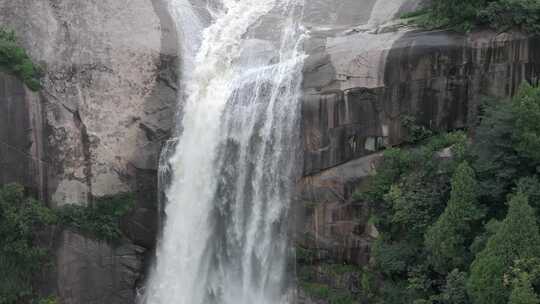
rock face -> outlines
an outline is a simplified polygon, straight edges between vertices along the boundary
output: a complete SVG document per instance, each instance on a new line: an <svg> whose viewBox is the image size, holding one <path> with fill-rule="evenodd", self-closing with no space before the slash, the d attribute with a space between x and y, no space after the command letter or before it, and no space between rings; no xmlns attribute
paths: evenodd
<svg viewBox="0 0 540 304"><path fill-rule="evenodd" d="M27 185L35 185L34 189L42 189L45 178L45 161L43 157L42 132L42 110L39 95L27 89L21 81L9 75L0 72L0 185L14 182ZM43 198L42 194L38 190L37 195Z"/></svg>
<svg viewBox="0 0 540 304"><path fill-rule="evenodd" d="M175 116L177 88L176 84L177 38L173 24L161 0L93 0L85 1L57 0L26 0L22 1L0 0L0 25L15 30L21 44L36 63L44 67L43 88L38 94L28 91L21 82L10 76L0 74L0 183L19 182L35 192L52 206L61 206L67 204L88 204L98 197L124 192L135 192L137 196L137 207L122 226L131 240L115 246L95 241L76 233L64 232L58 245L56 272L50 279L56 281L56 286L47 289L55 290L61 303L133 303L135 282L141 276L143 252L154 247L157 223L156 188L156 168L161 145L168 137Z"/></svg>
<svg viewBox="0 0 540 304"><path fill-rule="evenodd" d="M124 243L112 246L102 242L93 241L78 234L65 230L61 235L59 242L61 245L57 253L57 271L60 275L58 281L59 291L58 295L63 304L78 304L82 303L95 304L114 304L133 303L136 295L136 284L140 277L140 271L142 267L142 259L145 248L128 243Z"/></svg>
<svg viewBox="0 0 540 304"><path fill-rule="evenodd" d="M356 52L356 44L364 43L365 34L351 34L345 37L327 39L328 44L339 43L314 52L311 56L320 60L309 60L306 69L304 119L305 157L304 174L309 175L371 153L386 145L400 144L404 137L402 123L404 116L414 117L417 122L433 129L454 129L464 127L474 119L474 111L483 96L507 97L512 95L523 81L537 82L539 72L540 37L528 37L518 33L499 34L489 31L479 31L466 35L447 32L420 32L413 31L405 33L392 44L380 49ZM376 70L362 65L382 60ZM386 34L382 34L369 38L386 40ZM366 62L362 61L364 57L372 58ZM348 50L345 43L351 45Z"/></svg>
<svg viewBox="0 0 540 304"><path fill-rule="evenodd" d="M303 119L304 149L304 170L299 199L304 208L299 224L300 245L319 251L320 257L362 265L369 261L369 244L378 232L368 224L369 210L350 196L362 182L376 162L378 151L385 147L399 145L408 135L402 125L405 118L412 118L418 123L435 130L448 130L466 127L475 121L476 109L484 96L508 97L513 95L524 80L537 84L540 78L540 37L532 37L514 32L499 34L489 30L480 30L465 34L443 31L427 32L408 27L393 19L397 14L388 14L389 11L404 12L422 5L417 1L397 1L392 4L381 0L372 5L371 16L358 19L354 26L336 25L332 30L312 28L311 39L305 44L309 56L305 65ZM355 9L355 4L342 4L343 15ZM377 8L385 6L386 16Z"/></svg>
<svg viewBox="0 0 540 304"><path fill-rule="evenodd" d="M138 169L155 169L161 141L166 138L172 123L176 98L175 61L175 36L162 4L158 1L143 0L129 1L17 1L1 0L0 24L16 30L20 41L35 61L45 66L46 74L43 80L44 87L41 93L41 106L43 110L44 138L43 144L47 163L47 179L43 191L55 205L72 204L86 204L94 197L135 190L132 178Z"/></svg>
<svg viewBox="0 0 540 304"><path fill-rule="evenodd" d="M143 263L144 251L154 247L156 224L156 171L158 154L163 141L168 138L175 114L177 89L176 63L177 45L176 32L162 0L0 0L0 24L16 30L21 43L35 61L46 68L41 93L30 92L18 79L0 73L0 183L19 182L34 190L41 198L55 206L70 204L87 204L97 197L128 191L137 192L137 207L122 226L130 240L115 246L94 241L73 232L63 232L57 250L56 290L62 303L133 303L134 291ZM422 6L422 0L306 0L305 23L311 34L304 46L308 55L304 73L303 124L304 151L303 178L299 185L297 226L302 246L316 250L320 258L363 265L369 261L369 244L377 235L377 230L368 224L369 210L350 196L378 162L380 148L401 143L406 135L401 122L406 117L414 117L417 122L434 129L460 129L474 121L476 107L482 96L511 96L523 80L538 82L540 78L540 38L516 33L498 34L484 29L466 35L443 31L424 32L402 25L395 17Z"/></svg>

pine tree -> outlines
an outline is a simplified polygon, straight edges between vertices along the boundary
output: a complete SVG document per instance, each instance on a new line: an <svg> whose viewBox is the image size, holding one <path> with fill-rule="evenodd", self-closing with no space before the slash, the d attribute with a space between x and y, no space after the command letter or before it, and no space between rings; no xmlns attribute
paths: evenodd
<svg viewBox="0 0 540 304"><path fill-rule="evenodd" d="M466 161L458 166L452 180L452 185L450 199L444 212L435 223L428 230L426 234L425 243L428 250L431 254L431 260L436 270L442 273L445 273L454 268L463 268L469 258L469 253L468 248L472 240L470 240L472 228L483 215L477 204L477 184L473 170Z"/></svg>
<svg viewBox="0 0 540 304"><path fill-rule="evenodd" d="M507 304L509 297L509 289L505 281L505 277L509 272L511 267L516 260L539 257L540 251L540 236L533 208L528 203L527 196L522 193L518 193L511 198L509 205L509 209L506 217L495 234L489 239L485 248L477 256L471 266L471 270L469 279L467 283L470 296L473 298L475 304Z"/></svg>

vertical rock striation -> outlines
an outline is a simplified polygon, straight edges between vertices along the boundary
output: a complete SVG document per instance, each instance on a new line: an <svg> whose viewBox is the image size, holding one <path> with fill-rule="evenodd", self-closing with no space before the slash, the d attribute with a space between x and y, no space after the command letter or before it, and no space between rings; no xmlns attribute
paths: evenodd
<svg viewBox="0 0 540 304"><path fill-rule="evenodd" d="M538 82L540 78L540 37L532 37L517 32L499 33L489 30L479 30L466 34L444 31L427 32L405 26L395 18L399 13L418 7L419 1L402 1L400 7L383 0L373 3L366 1L366 7L372 7L371 16L358 19L358 23L347 27L342 24L312 30L312 37L306 47L310 55L305 65L303 117L304 151L304 178L301 184L300 197L303 207L303 216L299 216L300 235L307 236L300 241L304 246L316 249L324 256L361 265L369 260L369 241L378 233L368 224L369 210L359 202L354 201L351 194L376 164L378 151L385 147L402 144L407 134L402 125L404 117L413 117L419 123L435 130L446 130L464 128L475 121L476 109L483 96L507 97L512 96L522 81ZM353 4L340 8L345 11L356 9Z"/></svg>

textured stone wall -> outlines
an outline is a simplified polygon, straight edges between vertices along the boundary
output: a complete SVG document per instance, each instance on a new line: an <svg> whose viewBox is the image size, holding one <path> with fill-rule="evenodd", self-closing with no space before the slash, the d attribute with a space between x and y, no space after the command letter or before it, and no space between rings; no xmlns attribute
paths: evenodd
<svg viewBox="0 0 540 304"><path fill-rule="evenodd" d="M28 91L21 82L10 76L0 74L0 183L19 182L33 190L52 206L61 206L67 204L90 204L94 198L124 192L136 192L137 207L121 225L130 239L123 240L118 244L107 244L73 232L60 232L52 238L56 244L55 265L43 286L44 294L56 293L61 303L134 303L135 285L141 278L143 257L154 245L157 225L156 178L157 161L162 142L168 138L175 116L177 88L176 64L177 46L176 32L165 7L165 2L160 0L90 0L84 1L62 0L0 0L0 25L15 30L20 42L35 62L44 67L43 88L38 94Z"/></svg>
<svg viewBox="0 0 540 304"><path fill-rule="evenodd" d="M41 100L43 111L45 158L49 164L46 186L50 201L57 205L70 204L86 204L93 198L125 191L134 191L133 179L138 169L155 169L161 141L165 140L173 121L176 91L175 67L176 45L175 32L161 2L148 0L71 1L59 0L28 0L20 1L0 0L0 24L16 30L22 44L29 52L33 60L45 67Z"/></svg>
<svg viewBox="0 0 540 304"><path fill-rule="evenodd" d="M354 80L352 75L366 72L362 63L357 61L354 34L350 38L352 42L347 61L348 75L340 74L329 56L325 65L320 62L314 67L308 66L305 86L304 123L305 155L304 173L309 175L374 152L382 147L401 143L405 135L401 124L404 116L412 116L420 123L434 129L453 129L465 127L474 117L474 111L483 96L510 97L524 80L537 82L540 74L540 63L538 57L540 50L540 37L527 37L519 33L499 34L489 31L480 31L467 35L445 32L419 32L412 31L404 34L387 49L374 50L370 51L370 58L378 58L384 62L378 64L378 72L367 80ZM347 52L340 48L339 53ZM322 56L316 52L313 56Z"/></svg>
<svg viewBox="0 0 540 304"><path fill-rule="evenodd" d="M368 222L369 210L360 202L354 201L352 194L372 171L378 162L380 149L401 144L408 135L402 125L404 117L413 117L419 123L436 130L462 129L475 121L476 109L484 96L508 97L513 95L524 80L537 84L540 79L540 37L531 37L518 32L498 33L488 30L478 30L468 34L440 31L427 32L408 27L392 19L374 24L369 22L337 31L318 31L312 34L306 45L309 56L306 62L304 78L303 123L304 153L304 177L300 184L297 224L300 244L318 251L320 257L363 265L369 260L369 245L378 233ZM399 11L405 11L419 3L404 1Z"/></svg>
<svg viewBox="0 0 540 304"><path fill-rule="evenodd" d="M27 89L21 81L10 75L0 72L0 185L15 182L25 185L34 190L37 196L43 198L46 194L38 190L44 189L43 185L46 173L46 164L43 159L42 126L42 116L41 103L38 94Z"/></svg>

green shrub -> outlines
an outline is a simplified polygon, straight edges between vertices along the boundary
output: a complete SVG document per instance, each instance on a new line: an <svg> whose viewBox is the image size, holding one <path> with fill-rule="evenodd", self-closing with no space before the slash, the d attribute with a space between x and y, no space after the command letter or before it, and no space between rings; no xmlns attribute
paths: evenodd
<svg viewBox="0 0 540 304"><path fill-rule="evenodd" d="M67 227L87 234L98 239L108 241L118 241L123 235L119 224L122 217L126 215L134 206L134 195L131 193L126 193L102 198L98 200L94 204L87 207L75 205L67 205L61 208L57 212L59 217L60 223Z"/></svg>
<svg viewBox="0 0 540 304"><path fill-rule="evenodd" d="M47 262L48 258L47 250L36 245L35 233L43 228L56 222L56 217L53 212L33 199L25 197L23 186L12 184L0 188L0 240L0 274L0 304L17 304L26 301L35 295L32 284L35 277Z"/></svg>
<svg viewBox="0 0 540 304"><path fill-rule="evenodd" d="M20 47L13 31L10 31L0 28L0 68L14 75L24 82L31 90L36 91L41 88L40 81L40 77L41 71L31 60L24 49Z"/></svg>

